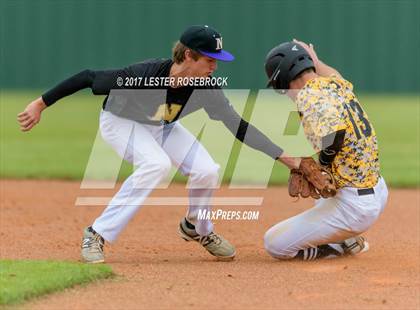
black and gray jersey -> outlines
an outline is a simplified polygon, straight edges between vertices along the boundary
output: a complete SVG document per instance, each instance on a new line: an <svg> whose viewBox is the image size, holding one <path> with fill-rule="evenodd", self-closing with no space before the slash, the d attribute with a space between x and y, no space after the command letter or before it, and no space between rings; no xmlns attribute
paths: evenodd
<svg viewBox="0 0 420 310"><path fill-rule="evenodd" d="M219 86L185 86L173 88L170 84L166 86L161 83L155 86L151 81L158 81L162 78L168 78L174 61L167 59L151 59L119 69L103 70L84 70L63 81L42 95L44 101L48 107L61 99L82 89L91 88L93 95L106 95L103 105L103 109L121 117L136 121L140 123L155 125L164 125L172 123L200 109L204 109L211 119L221 121L234 134L236 138L253 148L261 151L274 158L278 158L284 150L274 144L261 132L242 118L234 109Z"/></svg>

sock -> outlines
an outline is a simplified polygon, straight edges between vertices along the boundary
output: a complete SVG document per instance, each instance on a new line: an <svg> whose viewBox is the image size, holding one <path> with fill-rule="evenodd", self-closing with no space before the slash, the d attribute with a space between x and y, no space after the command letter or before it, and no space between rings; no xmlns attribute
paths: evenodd
<svg viewBox="0 0 420 310"><path fill-rule="evenodd" d="M195 230L195 225L194 225L191 223L185 218L186 227L189 229Z"/></svg>
<svg viewBox="0 0 420 310"><path fill-rule="evenodd" d="M305 261L309 261L314 260L318 258L329 258L342 256L344 252L342 248L339 244L328 244L324 245L321 245L316 247L312 247L301 250L299 250L297 255L294 257Z"/></svg>
<svg viewBox="0 0 420 310"><path fill-rule="evenodd" d="M300 249L295 257L296 258L306 261L314 260L317 258L319 251L318 247L312 247L301 250Z"/></svg>
<svg viewBox="0 0 420 310"><path fill-rule="evenodd" d="M342 255L344 254L344 250L342 246L341 245L341 244L336 243L332 243L327 245L332 248L338 252Z"/></svg>

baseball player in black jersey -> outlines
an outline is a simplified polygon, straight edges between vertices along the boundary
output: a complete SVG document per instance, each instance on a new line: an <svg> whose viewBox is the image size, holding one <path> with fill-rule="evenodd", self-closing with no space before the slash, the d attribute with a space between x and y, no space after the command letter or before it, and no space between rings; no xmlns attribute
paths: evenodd
<svg viewBox="0 0 420 310"><path fill-rule="evenodd" d="M211 119L221 121L237 139L292 168L299 167L300 159L286 156L281 148L273 144L264 134L241 118L235 111L219 87L208 84L202 86L181 85L184 78L209 78L217 68L217 61L231 61L235 58L228 52L222 49L222 38L216 30L206 25L189 27L174 46L172 59L154 59L135 64L122 69L101 71L85 70L63 81L32 102L17 117L23 131L28 131L39 122L42 111L62 98L85 88L90 88L94 95L106 95L100 117L100 129L103 139L123 158L133 164L136 169L127 179L100 216L83 232L82 257L85 262L95 263L104 262L103 246L105 241L113 242L135 214L150 193L168 173L171 166L175 166L183 173L189 176L189 186L190 204L186 217L181 220L178 231L185 240L198 242L211 254L220 259L232 259L235 255L235 248L223 237L213 232L213 223L209 220L197 220L198 210L210 209L210 199L218 181L218 166L198 140L177 121L184 116L203 108Z"/></svg>

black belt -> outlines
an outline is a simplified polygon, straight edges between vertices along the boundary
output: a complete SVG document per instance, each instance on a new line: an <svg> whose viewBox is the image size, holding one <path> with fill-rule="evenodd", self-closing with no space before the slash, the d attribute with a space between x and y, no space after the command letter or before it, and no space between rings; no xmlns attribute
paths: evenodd
<svg viewBox="0 0 420 310"><path fill-rule="evenodd" d="M373 188L365 188L363 189L358 189L357 192L359 196L367 195L372 194L374 194L375 193Z"/></svg>

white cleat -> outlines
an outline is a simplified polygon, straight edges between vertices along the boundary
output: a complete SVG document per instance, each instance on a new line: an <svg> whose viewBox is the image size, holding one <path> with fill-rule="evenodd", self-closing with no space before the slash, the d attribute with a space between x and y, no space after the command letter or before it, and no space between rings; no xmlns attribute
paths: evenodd
<svg viewBox="0 0 420 310"><path fill-rule="evenodd" d="M102 263L105 261L103 249L104 243L104 239L90 227L84 228L81 250L81 257L84 262L94 264L98 263Z"/></svg>
<svg viewBox="0 0 420 310"><path fill-rule="evenodd" d="M343 248L346 255L355 255L361 253L367 252L369 249L369 244L364 237L360 236L350 238L346 240L341 244Z"/></svg>

